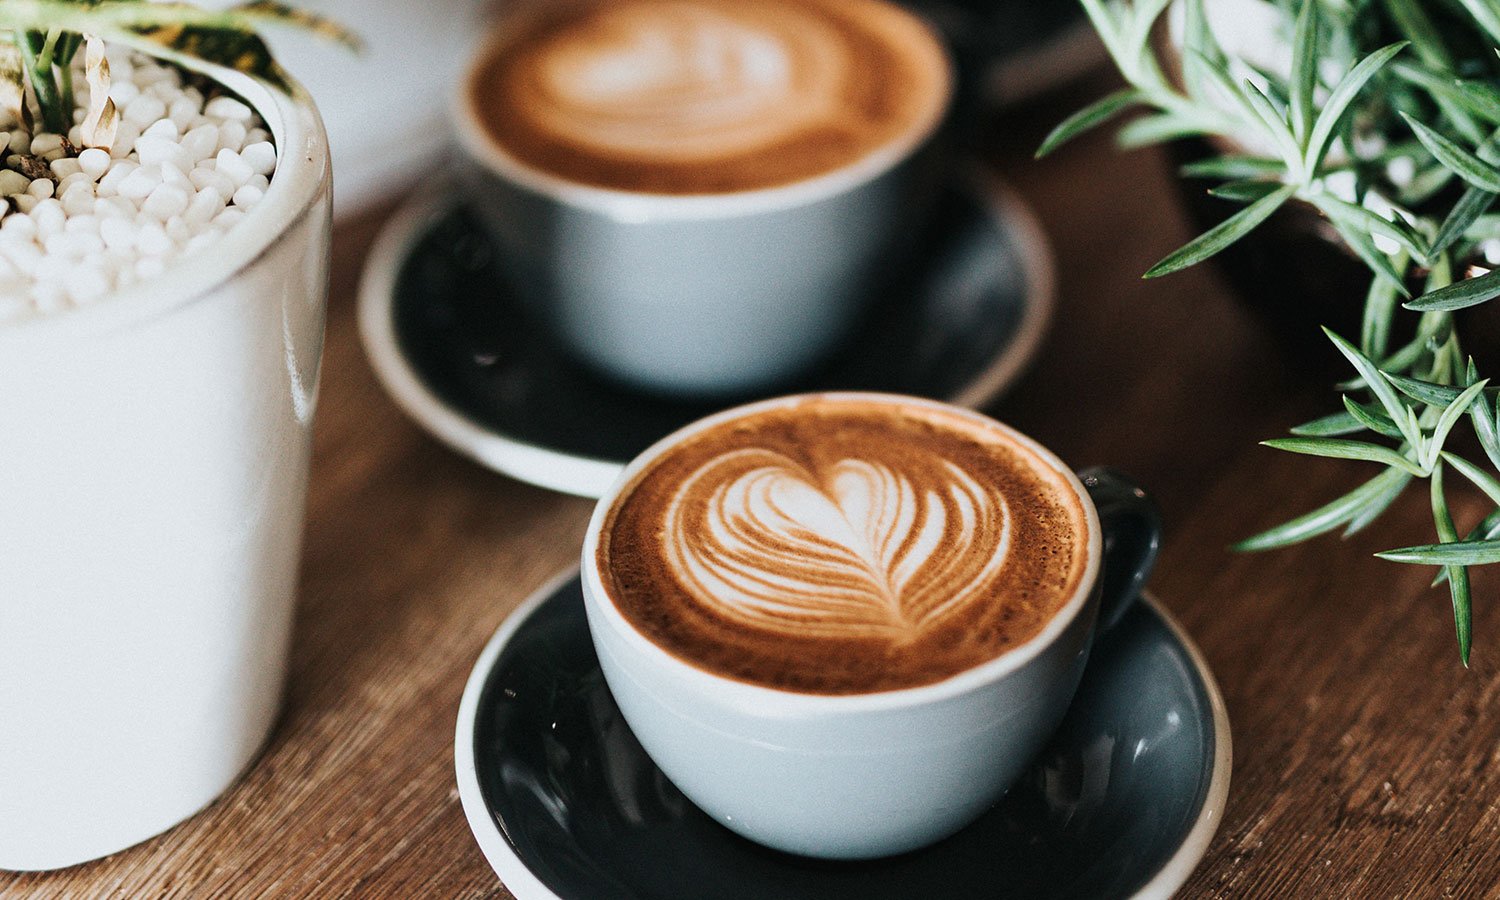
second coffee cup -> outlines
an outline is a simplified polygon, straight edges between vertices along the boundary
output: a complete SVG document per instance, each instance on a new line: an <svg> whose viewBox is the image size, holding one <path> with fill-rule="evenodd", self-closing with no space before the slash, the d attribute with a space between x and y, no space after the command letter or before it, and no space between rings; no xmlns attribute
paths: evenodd
<svg viewBox="0 0 1500 900"><path fill-rule="evenodd" d="M639 388L680 395L724 395L764 389L804 372L848 334L875 287L900 263L902 239L914 233L933 182L933 150L952 92L953 72L943 44L923 21L885 0L618 0L564 6L512 17L475 58L456 109L462 145L472 164L469 198L497 242L510 289L536 310L571 353L598 371Z"/></svg>
<svg viewBox="0 0 1500 900"><path fill-rule="evenodd" d="M990 808L1043 746L1070 705L1097 626L1108 627L1137 593L1156 553L1158 526L1152 503L1125 479L1103 470L1080 478L1034 441L974 412L915 398L876 394L821 394L764 401L709 417L664 439L635 460L595 508L582 553L583 595L591 634L607 684L630 728L656 764L686 796L724 826L763 844L798 854L852 860L909 851L953 833Z"/></svg>

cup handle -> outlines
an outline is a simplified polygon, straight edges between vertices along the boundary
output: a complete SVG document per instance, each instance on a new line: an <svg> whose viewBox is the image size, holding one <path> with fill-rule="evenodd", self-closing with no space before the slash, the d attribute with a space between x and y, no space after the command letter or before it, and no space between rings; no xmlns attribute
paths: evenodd
<svg viewBox="0 0 1500 900"><path fill-rule="evenodd" d="M1117 471L1102 467L1093 467L1079 472L1079 477L1096 507L1101 525L1103 541L1101 592L1097 633L1102 633L1119 621L1141 591L1154 565L1160 545L1161 519L1156 503L1128 477Z"/></svg>

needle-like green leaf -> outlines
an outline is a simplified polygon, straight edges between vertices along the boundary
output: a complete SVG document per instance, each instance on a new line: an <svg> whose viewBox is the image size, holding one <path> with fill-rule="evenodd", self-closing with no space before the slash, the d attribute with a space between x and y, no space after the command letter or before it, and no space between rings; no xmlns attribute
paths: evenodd
<svg viewBox="0 0 1500 900"><path fill-rule="evenodd" d="M1494 193L1500 193L1500 170L1486 163L1428 125L1403 112L1402 114L1419 140L1437 160L1456 175L1473 186Z"/></svg>
<svg viewBox="0 0 1500 900"><path fill-rule="evenodd" d="M1481 540L1477 541L1463 541L1406 547L1377 553L1376 556L1389 561L1412 564L1448 566L1456 565L1467 566L1500 563L1500 540Z"/></svg>
<svg viewBox="0 0 1500 900"><path fill-rule="evenodd" d="M1401 41L1384 47L1365 57L1334 87L1315 122L1304 152L1304 171L1315 172L1321 164L1331 139L1354 99L1369 80L1387 63L1408 45L1408 41Z"/></svg>
<svg viewBox="0 0 1500 900"><path fill-rule="evenodd" d="M1289 103L1293 133L1301 150L1305 151L1312 124L1315 119L1314 95L1317 83L1318 47L1318 16L1319 2L1304 2L1296 20L1293 41L1292 66Z"/></svg>
<svg viewBox="0 0 1500 900"><path fill-rule="evenodd" d="M1295 194L1296 185L1285 185L1247 207L1160 261L1147 272L1144 277L1153 278L1179 271L1213 256L1247 234L1266 219Z"/></svg>
<svg viewBox="0 0 1500 900"><path fill-rule="evenodd" d="M1325 327L1324 332L1339 350L1354 366L1368 387L1381 403L1391 420L1402 428L1404 439L1413 446L1419 445L1421 435L1409 428L1409 407L1401 401L1395 390L1374 363L1339 335Z"/></svg>
<svg viewBox="0 0 1500 900"><path fill-rule="evenodd" d="M1128 88L1114 92L1086 107L1063 121L1047 136L1035 154L1036 158L1044 157L1074 138L1108 121L1123 112L1141 99L1140 91Z"/></svg>
<svg viewBox="0 0 1500 900"><path fill-rule="evenodd" d="M1484 389L1487 381L1481 381L1468 387L1444 409L1434 427L1433 432L1424 445L1421 462L1424 468L1433 469L1437 462L1438 457L1454 425L1467 411Z"/></svg>
<svg viewBox="0 0 1500 900"><path fill-rule="evenodd" d="M1392 420L1377 408L1360 403L1345 395L1343 401L1348 415L1364 429L1368 429L1386 437L1399 440L1404 438L1402 431Z"/></svg>
<svg viewBox="0 0 1500 900"><path fill-rule="evenodd" d="M1410 482L1412 476L1404 471L1392 467L1359 487L1320 508L1235 544L1231 549L1241 552L1253 552L1277 548L1300 542L1338 528L1357 516L1365 509L1380 502L1397 483L1403 487Z"/></svg>
<svg viewBox="0 0 1500 900"><path fill-rule="evenodd" d="M1322 193L1309 198L1313 204L1331 218L1348 228L1385 237L1396 242L1419 260L1426 260L1427 250L1422 241L1405 222L1389 220L1362 206L1350 203L1330 194Z"/></svg>
<svg viewBox="0 0 1500 900"><path fill-rule="evenodd" d="M1448 565L1446 569L1454 614L1456 634L1463 664L1467 667L1469 663L1472 636L1472 602L1470 582L1466 568L1461 565ZM1457 534L1446 500L1443 482L1443 467L1439 466L1433 472L1430 483L1434 522L1441 541L1448 544L1457 543Z"/></svg>
<svg viewBox="0 0 1500 900"><path fill-rule="evenodd" d="M1472 278L1467 278L1402 304L1405 308L1418 311L1453 311L1481 304L1500 296L1500 269Z"/></svg>
<svg viewBox="0 0 1500 900"><path fill-rule="evenodd" d="M1468 231L1471 226L1490 209L1494 202L1497 194L1470 185L1450 212L1433 240L1429 252L1430 256L1439 254L1447 250Z"/></svg>
<svg viewBox="0 0 1500 900"><path fill-rule="evenodd" d="M1415 475L1423 476L1427 474L1418 464L1385 446L1359 441L1335 438L1302 438L1298 437L1267 440L1262 442L1263 446L1295 453L1324 457L1375 462L1388 466L1401 468Z"/></svg>
<svg viewBox="0 0 1500 900"><path fill-rule="evenodd" d="M1367 430L1366 426L1348 412L1337 412L1291 428L1289 433L1303 437L1334 437L1352 434Z"/></svg>

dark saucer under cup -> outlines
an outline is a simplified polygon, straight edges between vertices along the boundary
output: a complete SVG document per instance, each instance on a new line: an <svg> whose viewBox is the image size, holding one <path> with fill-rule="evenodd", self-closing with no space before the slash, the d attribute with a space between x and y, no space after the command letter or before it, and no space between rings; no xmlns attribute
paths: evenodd
<svg viewBox="0 0 1500 900"><path fill-rule="evenodd" d="M1077 694L1059 731L1009 794L977 822L942 843L897 857L850 863L818 862L765 849L724 829L683 797L644 753L616 708L593 653L577 574L569 574L539 591L506 621L476 663L460 708L454 753L460 794L475 839L507 888L521 900L818 900L902 898L1167 898L1187 880L1217 829L1229 788L1230 737L1227 715L1212 676L1197 649L1156 601L1144 595L1096 645Z"/></svg>
<svg viewBox="0 0 1500 900"><path fill-rule="evenodd" d="M417 201L393 218L373 249L360 288L360 326L366 352L384 386L411 417L453 448L504 474L551 489L595 498L608 487L625 463L654 441L687 423L755 396L695 401L648 395L599 377L563 352L529 310L502 288L503 261L470 212L451 198ZM1035 354L1051 318L1054 282L1050 250L1029 211L1000 184L976 174L948 185L914 256L920 263L876 297L861 327L816 369L770 393L846 389L910 394L976 407L992 401L1011 385Z"/></svg>

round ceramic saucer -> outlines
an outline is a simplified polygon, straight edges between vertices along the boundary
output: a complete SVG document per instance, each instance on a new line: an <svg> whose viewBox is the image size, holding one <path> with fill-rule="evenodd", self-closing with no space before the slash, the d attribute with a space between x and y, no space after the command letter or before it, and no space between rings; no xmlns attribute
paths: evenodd
<svg viewBox="0 0 1500 900"><path fill-rule="evenodd" d="M382 384L413 419L452 447L491 468L521 480L568 493L596 497L608 488L625 463L661 437L696 419L752 396L717 402L692 402L643 394L598 377L556 347L526 308L500 287L503 262L470 213L451 199L413 203L387 225L370 255L360 288L359 321L366 351ZM1037 351L1052 310L1054 277L1049 247L1029 211L996 182L976 177L946 188L916 258L923 263L885 288L858 332L812 374L780 388L775 393L844 389L912 394L976 407L995 399L1020 373Z"/></svg>
<svg viewBox="0 0 1500 900"><path fill-rule="evenodd" d="M790 900L1025 897L1040 898L1168 897L1196 867L1219 824L1227 796L1231 756L1228 717L1214 680L1197 648L1157 602L1144 596L1095 647L1073 705L1051 743L1001 802L970 827L937 845L898 857L855 863L818 862L765 849L723 828L687 801L650 761L619 714L600 672L587 627L579 582L574 572L535 594L508 619L480 655L461 702L455 744L457 779L465 814L483 852L507 888L520 900Z"/></svg>

